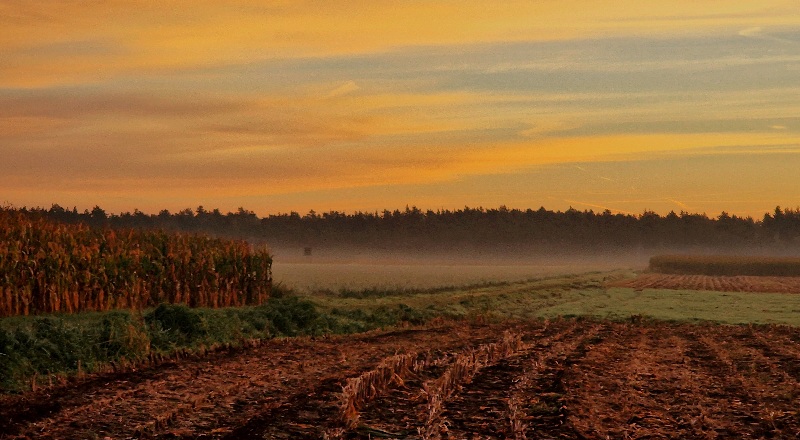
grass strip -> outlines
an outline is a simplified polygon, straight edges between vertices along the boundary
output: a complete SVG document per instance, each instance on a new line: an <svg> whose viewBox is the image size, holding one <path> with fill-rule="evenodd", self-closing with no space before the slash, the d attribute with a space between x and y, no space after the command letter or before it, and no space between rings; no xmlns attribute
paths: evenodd
<svg viewBox="0 0 800 440"><path fill-rule="evenodd" d="M272 298L264 305L218 309L190 308L184 305L165 304L142 312L117 310L105 312L11 317L0 319L0 392L18 392L30 388L34 380L43 383L53 376L72 376L99 370L111 364L137 363L157 355L168 357L175 353L200 352L210 347L225 345L241 345L253 339L360 332L396 324L415 316L413 312L399 310L374 312L337 316L320 311L312 302L293 295L284 295ZM414 322L421 322L421 318L415 318Z"/></svg>

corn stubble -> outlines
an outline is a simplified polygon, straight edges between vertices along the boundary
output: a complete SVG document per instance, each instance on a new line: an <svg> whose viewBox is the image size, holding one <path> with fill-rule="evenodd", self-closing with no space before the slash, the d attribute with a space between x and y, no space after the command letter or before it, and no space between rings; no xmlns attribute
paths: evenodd
<svg viewBox="0 0 800 440"><path fill-rule="evenodd" d="M486 344L458 353L451 359L447 357L432 358L429 353L412 353L393 356L383 360L376 368L347 381L339 398L339 404L342 426L327 430L325 439L340 439L347 431L358 427L359 411L369 402L388 393L394 387L402 387L409 379L415 377L426 368L450 362L444 372L437 378L422 385L421 397L427 402L421 417L425 421L418 433L424 440L441 438L441 433L446 431L446 422L443 417L444 403L464 384L468 384L481 369L491 365L526 348L521 335L506 331L499 342Z"/></svg>
<svg viewBox="0 0 800 440"><path fill-rule="evenodd" d="M462 384L469 383L472 379L482 368L492 365L505 358L525 348L521 335L510 332L506 332L500 342L481 345L474 349L460 353L446 371L437 379L430 383L423 386L424 393L427 395L426 420L424 427L420 428L419 433L423 439L440 439L442 433L446 432L447 426L443 416L444 404Z"/></svg>
<svg viewBox="0 0 800 440"><path fill-rule="evenodd" d="M383 360L375 369L368 371L357 377L349 379L344 387L339 400L339 405L341 412L341 418L348 430L357 427L359 417L359 411L363 406L377 397L385 393L393 386L403 386L406 380L428 366L430 361L427 357L420 360L417 352L408 354L396 355ZM331 437L339 437L344 431L340 429L332 433Z"/></svg>
<svg viewBox="0 0 800 440"><path fill-rule="evenodd" d="M173 234L160 231L124 230L93 228L83 224L64 224L10 210L0 210L0 317L60 312L70 313L116 309L140 309L164 303L182 303L195 307L222 307L261 304L268 299L271 288L271 256L265 251L254 251L246 242L215 239L209 237Z"/></svg>

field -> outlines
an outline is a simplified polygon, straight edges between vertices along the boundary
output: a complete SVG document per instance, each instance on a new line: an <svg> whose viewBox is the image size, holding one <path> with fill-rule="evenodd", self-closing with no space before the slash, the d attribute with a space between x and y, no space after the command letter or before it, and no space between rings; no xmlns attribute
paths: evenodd
<svg viewBox="0 0 800 440"><path fill-rule="evenodd" d="M618 285L636 281L635 273L625 270L608 272L549 276L519 282L487 284L440 289L395 292L375 289L353 292L318 292L303 295L322 310L340 317L358 316L402 310L407 311L414 317L431 318L440 316L455 319L527 320L534 319L552 319L562 316L584 316L602 319L625 320L633 316L642 316L654 319L671 321L712 322L728 324L782 324L800 326L800 295L780 293L763 293L658 289L637 289Z"/></svg>
<svg viewBox="0 0 800 440"><path fill-rule="evenodd" d="M771 276L794 277L800 276L800 258L794 257L782 257L727 255L659 255L651 258L649 264L649 271L668 274L688 274L719 276Z"/></svg>
<svg viewBox="0 0 800 440"><path fill-rule="evenodd" d="M458 255L418 255L394 252L367 252L355 250L315 249L312 257L302 256L302 249L274 249L273 279L275 283L306 293L325 290L352 290L375 289L411 290L437 288L444 286L464 286L484 283L515 282L548 276L582 273L593 271L609 271L621 268L644 269L647 264L647 255L632 254L624 256L580 257L575 256L489 255L481 255L466 251Z"/></svg>
<svg viewBox="0 0 800 440"><path fill-rule="evenodd" d="M146 438L169 439L358 439L386 438L439 439L629 438L633 439L798 438L800 427L800 296L782 287L792 284L795 278L638 274L630 269L565 274L558 268L517 267L519 279L512 277L507 266L452 266L451 274L434 265L400 264L376 269L375 265L351 263L340 281L326 277L333 264L297 263L296 293L284 291L263 306L216 310L166 308L182 313L201 337L176 346L172 338L163 342L174 351L153 352L170 325L151 326L149 316L117 311L120 347L125 347L126 329L142 326L136 334L149 335L149 355L132 362L115 361L89 374L78 369L70 377L44 374L30 378L27 391L0 395L0 439L105 439ZM58 318L4 317L0 330L48 323L59 334L90 327L98 319L84 313ZM268 327L232 343L207 345L221 318L253 326L260 323ZM315 336L268 339L248 339L277 334L280 321L298 335L312 322ZM419 271L429 270L431 280L410 282ZM58 346L55 341L33 339L42 349ZM388 284L369 285L376 271ZM373 329L363 333L337 336L334 331L359 331ZM107 325L111 315L98 314L100 325ZM451 287L430 287L439 273L438 283ZM287 274L276 265L276 277Z"/></svg>
<svg viewBox="0 0 800 440"><path fill-rule="evenodd" d="M599 268L596 266L579 267L567 265L455 264L408 262L396 262L392 264L370 264L362 262L329 262L319 263L277 262L272 269L275 282L302 292L375 289L394 290L410 290L435 288L443 286L461 286L487 283L516 282L544 276L586 271Z"/></svg>
<svg viewBox="0 0 800 440"><path fill-rule="evenodd" d="M118 309L139 309L158 306L163 303L184 303L191 306L212 308L261 304L270 296L272 256L264 249L254 249L245 241L223 240L205 236L130 229L115 229L57 222L37 214L0 207L0 317L54 313L72 313Z"/></svg>
<svg viewBox="0 0 800 440"><path fill-rule="evenodd" d="M752 276L741 276L677 275L650 273L641 275L634 279L627 279L612 284L616 286L633 288L638 290L647 289L672 289L741 292L767 292L800 293L800 277Z"/></svg>
<svg viewBox="0 0 800 440"><path fill-rule="evenodd" d="M396 325L355 335L328 335L252 341L193 354L185 349L163 358L159 355L133 365L118 364L103 372L38 380L35 390L0 396L0 438L607 438L792 438L800 434L800 294L618 288L609 284L637 281L629 270L543 277L526 281L412 291L369 290L305 293L324 315L343 321L394 317Z"/></svg>
<svg viewBox="0 0 800 440"><path fill-rule="evenodd" d="M206 357L170 361L138 370L92 377L76 385L1 398L0 437L53 439L74 438L228 438L235 439L292 438L698 438L794 438L800 433L800 329L794 327L697 325L640 321L616 322L581 319L558 319L496 324L445 323L345 337L307 338L267 341L245 350L221 351Z"/></svg>

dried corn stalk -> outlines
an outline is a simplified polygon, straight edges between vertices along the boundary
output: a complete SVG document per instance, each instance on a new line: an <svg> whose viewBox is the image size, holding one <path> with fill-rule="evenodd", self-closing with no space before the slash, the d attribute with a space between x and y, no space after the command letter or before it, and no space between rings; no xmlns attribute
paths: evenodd
<svg viewBox="0 0 800 440"><path fill-rule="evenodd" d="M172 234L161 231L119 230L107 228L91 228L82 224L62 224L31 213L0 208L0 317L41 313L95 311L125 308L139 309L165 303L183 303L199 307L220 307L263 303L269 296L271 288L271 257L265 250L255 251L246 242L216 239L203 236Z"/></svg>

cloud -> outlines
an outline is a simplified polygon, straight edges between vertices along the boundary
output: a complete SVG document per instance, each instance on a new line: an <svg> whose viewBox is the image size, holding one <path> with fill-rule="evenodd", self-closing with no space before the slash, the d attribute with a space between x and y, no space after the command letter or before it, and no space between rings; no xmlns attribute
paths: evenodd
<svg viewBox="0 0 800 440"><path fill-rule="evenodd" d="M754 27L750 27L742 30L738 32L738 35L749 38L753 38L786 44L798 44L799 41L788 38L780 37L773 35L768 34L763 31L762 27L758 26Z"/></svg>
<svg viewBox="0 0 800 440"><path fill-rule="evenodd" d="M253 106L252 102L223 98L203 97L190 93L153 91L147 92L111 91L71 88L23 90L0 91L0 117L46 117L64 119L78 119L91 116L112 114L128 116L177 117L187 117L209 115L241 110Z"/></svg>
<svg viewBox="0 0 800 440"><path fill-rule="evenodd" d="M694 209L686 204L672 198L666 198L666 200L672 203L673 203L679 207L683 210L687 212L694 212Z"/></svg>
<svg viewBox="0 0 800 440"><path fill-rule="evenodd" d="M249 0L222 3L205 0L190 2L179 0L146 4L129 0L114 2L60 2L44 4L20 1L0 4L0 41L5 61L0 68L0 83L20 87L91 83L134 75L156 75L183 70L223 65L252 63L261 60L316 58L350 54L384 53L402 47L452 46L517 41L558 41L632 35L670 37L688 28L703 34L719 33L751 21L755 15L764 26L796 26L796 19L785 12L785 1L737 2L721 14L718 7L685 0L659 6L628 0L602 0L584 4L578 9L553 2L535 2L516 0L488 4L477 0L458 2L396 2L356 0L321 9L315 2L270 2L269 6ZM653 23L664 16L671 19Z"/></svg>
<svg viewBox="0 0 800 440"><path fill-rule="evenodd" d="M761 36L762 28L758 26L756 27L751 27L738 31L738 35L746 37L756 37Z"/></svg>
<svg viewBox="0 0 800 440"><path fill-rule="evenodd" d="M348 95L360 90L360 87L353 81L349 81L344 84L332 90L327 94L327 98L333 98L341 96Z"/></svg>

